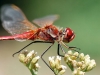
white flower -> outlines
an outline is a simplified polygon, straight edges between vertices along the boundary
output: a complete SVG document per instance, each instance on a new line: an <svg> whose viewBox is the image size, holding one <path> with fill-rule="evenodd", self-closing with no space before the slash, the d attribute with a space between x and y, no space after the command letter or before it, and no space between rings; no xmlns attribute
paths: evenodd
<svg viewBox="0 0 100 75"><path fill-rule="evenodd" d="M25 57L25 55L23 54L19 54L19 58L20 62L24 63Z"/></svg>
<svg viewBox="0 0 100 75"><path fill-rule="evenodd" d="M38 59L41 58L39 57L41 56L38 56L34 58Z"/></svg>
<svg viewBox="0 0 100 75"><path fill-rule="evenodd" d="M34 54L34 50L30 51L27 55L27 57L33 56L31 55Z"/></svg>
<svg viewBox="0 0 100 75"><path fill-rule="evenodd" d="M82 62L84 59L84 54L82 53L80 55L79 53L79 58Z"/></svg>
<svg viewBox="0 0 100 75"><path fill-rule="evenodd" d="M56 59L60 61L61 61L61 57L59 56L58 55Z"/></svg>
<svg viewBox="0 0 100 75"><path fill-rule="evenodd" d="M26 64L26 67L30 70L31 70L32 75L33 73L37 75L38 70L40 67L38 63L37 63L40 57L35 55L38 53L33 51L35 50L33 50L29 52L27 51L25 51L19 54L19 59L25 66Z"/></svg>
<svg viewBox="0 0 100 75"><path fill-rule="evenodd" d="M93 58L90 62L92 66L93 65L94 68L96 65L96 63L94 59Z"/></svg>
<svg viewBox="0 0 100 75"><path fill-rule="evenodd" d="M54 55L53 57L49 57L49 62L51 67L54 68L55 66Z"/></svg>
<svg viewBox="0 0 100 75"><path fill-rule="evenodd" d="M72 55L73 54L71 50L69 50L68 53L68 55Z"/></svg>
<svg viewBox="0 0 100 75"><path fill-rule="evenodd" d="M90 59L85 59L84 62L87 67L90 63Z"/></svg>
<svg viewBox="0 0 100 75"><path fill-rule="evenodd" d="M82 67L83 63L79 61L78 63L77 61L77 66L80 67Z"/></svg>
<svg viewBox="0 0 100 75"><path fill-rule="evenodd" d="M67 67L63 65L61 65L62 69L67 69Z"/></svg>
<svg viewBox="0 0 100 75"><path fill-rule="evenodd" d="M96 66L96 63L95 60L90 60L90 56L87 54L87 55L84 55L84 53L80 53L80 54L78 52L72 53L72 51L68 51L68 53L67 54L66 53L64 59L67 65L69 66L69 68L73 71L73 75L84 75L86 71L86 72L92 70ZM74 71L73 71L74 70Z"/></svg>
<svg viewBox="0 0 100 75"><path fill-rule="evenodd" d="M81 72L80 70L78 75L84 75L86 73L82 71Z"/></svg>
<svg viewBox="0 0 100 75"><path fill-rule="evenodd" d="M36 57L34 57L31 62L32 63L34 64L38 62L36 61L38 61L40 57L38 56Z"/></svg>
<svg viewBox="0 0 100 75"><path fill-rule="evenodd" d="M64 74L66 70L62 70L58 73L61 75Z"/></svg>
<svg viewBox="0 0 100 75"><path fill-rule="evenodd" d="M96 63L94 59L92 59L89 64L87 70L88 71L92 69L96 66Z"/></svg>
<svg viewBox="0 0 100 75"><path fill-rule="evenodd" d="M81 71L79 67L77 70L76 68L73 72L73 75L84 75L85 72Z"/></svg>
<svg viewBox="0 0 100 75"><path fill-rule="evenodd" d="M74 70L73 73L73 75L76 75L77 74L77 70Z"/></svg>
<svg viewBox="0 0 100 75"><path fill-rule="evenodd" d="M40 68L39 64L37 63L35 64L36 68Z"/></svg>
<svg viewBox="0 0 100 75"><path fill-rule="evenodd" d="M90 56L88 55L87 54L84 58L86 59L84 60L90 60Z"/></svg>
<svg viewBox="0 0 100 75"><path fill-rule="evenodd" d="M51 68L54 72L56 75L60 74L61 75L65 73L65 70L67 67L63 65L61 65L61 57L60 56L56 56L55 60L54 57L53 55L53 57L49 57L49 63Z"/></svg>
<svg viewBox="0 0 100 75"><path fill-rule="evenodd" d="M76 52L72 55L78 57L79 53L77 52Z"/></svg>
<svg viewBox="0 0 100 75"><path fill-rule="evenodd" d="M59 56L57 56L55 60L55 65L57 69L60 65L61 63L61 57Z"/></svg>
<svg viewBox="0 0 100 75"><path fill-rule="evenodd" d="M77 61L76 60L72 60L72 63L75 68L77 65Z"/></svg>
<svg viewBox="0 0 100 75"><path fill-rule="evenodd" d="M50 61L54 60L55 56L51 56L53 57L49 57L49 61Z"/></svg>

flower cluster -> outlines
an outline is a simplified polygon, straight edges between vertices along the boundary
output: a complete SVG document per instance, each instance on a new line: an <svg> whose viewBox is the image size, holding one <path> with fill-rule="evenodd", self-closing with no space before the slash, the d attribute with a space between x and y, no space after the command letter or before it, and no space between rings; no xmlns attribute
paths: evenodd
<svg viewBox="0 0 100 75"><path fill-rule="evenodd" d="M19 58L20 62L21 62L29 69L32 74L32 75L36 75L38 71L38 70L40 67L38 63L37 63L40 57L35 55L38 53L33 51L35 50L33 50L29 52L27 50L19 54Z"/></svg>
<svg viewBox="0 0 100 75"><path fill-rule="evenodd" d="M59 56L57 56L55 60L55 57L49 57L49 63L51 68L54 72L56 75L59 75L57 74L61 75L65 73L66 66L62 65L61 64L61 57Z"/></svg>
<svg viewBox="0 0 100 75"><path fill-rule="evenodd" d="M66 53L64 59L64 60L66 63L70 68L73 72L73 75L84 75L85 73L86 72L87 72L93 69L96 65L96 63L94 59L90 60L90 56L89 55L85 55L82 53L79 54L78 52L73 53L72 51L68 51L67 55Z"/></svg>

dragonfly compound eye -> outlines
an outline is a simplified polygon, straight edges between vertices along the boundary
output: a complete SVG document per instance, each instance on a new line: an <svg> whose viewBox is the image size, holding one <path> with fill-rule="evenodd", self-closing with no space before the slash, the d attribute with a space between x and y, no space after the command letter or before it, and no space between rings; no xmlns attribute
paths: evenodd
<svg viewBox="0 0 100 75"><path fill-rule="evenodd" d="M68 43L74 39L75 35L73 31L74 30L72 30L69 28L65 28L65 33L64 31L65 34L63 40L63 41Z"/></svg>

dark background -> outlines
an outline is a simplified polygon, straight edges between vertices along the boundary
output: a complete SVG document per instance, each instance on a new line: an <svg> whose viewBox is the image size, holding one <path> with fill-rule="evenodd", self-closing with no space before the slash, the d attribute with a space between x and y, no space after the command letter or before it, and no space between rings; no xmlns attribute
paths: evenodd
<svg viewBox="0 0 100 75"><path fill-rule="evenodd" d="M99 75L100 71L99 72L100 66L100 29L100 0L1 0L0 5L0 7L5 4L14 4L21 8L22 10L30 21L31 21L36 18L42 17L47 15L56 14L60 15L60 16L59 20L54 23L55 26L66 28L64 27L69 27L74 30L76 36L74 40L70 43L67 45L71 46L75 46L81 48L81 51L79 52L83 52L85 54L89 54L91 57L91 59L95 59L97 64L97 67L93 70L92 71L85 74L86 75ZM0 41L0 75L31 75L30 73L25 66L18 61L18 56L16 55L13 59L12 54L20 49L32 41L21 42L13 41ZM50 45L48 44L33 44L35 45L31 45L27 50L33 50L33 49L38 52L38 55L41 55L44 50ZM40 59L39 63L41 67L39 70L39 71L38 75L47 75L47 71L50 75L52 74L53 75L53 72L43 63L41 59ZM56 56L56 51L57 43L55 43L55 44L50 50L44 57L48 63L48 57L51 56ZM9 35L3 28L0 20L0 36L7 35ZM69 68L68 67L66 74L67 75L71 75L71 72ZM62 59L62 63L65 65L63 61L63 57ZM66 49L65 47L64 49Z"/></svg>

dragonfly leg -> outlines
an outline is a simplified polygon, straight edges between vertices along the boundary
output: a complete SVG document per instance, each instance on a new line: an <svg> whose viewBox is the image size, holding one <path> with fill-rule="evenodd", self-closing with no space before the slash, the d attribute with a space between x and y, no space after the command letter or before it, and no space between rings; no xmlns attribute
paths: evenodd
<svg viewBox="0 0 100 75"><path fill-rule="evenodd" d="M61 44L58 43L58 45L57 54L62 57L64 57L64 55L61 55L60 52L60 47L62 51L64 54L66 53L62 47Z"/></svg>
<svg viewBox="0 0 100 75"><path fill-rule="evenodd" d="M42 61L54 72L52 68L50 67L44 59L43 57L46 52L53 46L53 42L42 54L41 57ZM54 74L56 75L55 72Z"/></svg>
<svg viewBox="0 0 100 75"><path fill-rule="evenodd" d="M46 62L43 58L43 55L51 48L54 43L54 42L42 41L34 41L30 43L18 51L13 54L12 56L14 57L15 54L19 53L26 48L34 43L53 43L42 53L41 57L42 61L54 72L51 68Z"/></svg>
<svg viewBox="0 0 100 75"><path fill-rule="evenodd" d="M62 57L64 57L64 55L61 55L60 52L60 47L61 49L64 54L66 53L63 48L61 44L59 42L58 45L57 54ZM71 50L75 51L79 53L79 51L77 51L81 49L80 48L74 47L70 47L66 45L67 48Z"/></svg>
<svg viewBox="0 0 100 75"><path fill-rule="evenodd" d="M51 43L53 42L45 41L34 41L30 43L18 51L13 54L12 56L14 57L15 54L19 53L26 48L34 43Z"/></svg>
<svg viewBox="0 0 100 75"><path fill-rule="evenodd" d="M60 43L68 49L73 50L78 52L80 52L76 50L80 50L80 48L75 47L71 47L67 46L64 42L60 41ZM60 46L61 46L61 45L60 44Z"/></svg>
<svg viewBox="0 0 100 75"><path fill-rule="evenodd" d="M44 54L52 47L53 43L42 53L41 58L46 65L54 72L53 70L47 63L43 58ZM62 57L64 57L64 55L61 55L59 49L60 51L60 47L62 51L64 53L66 53L63 49L61 45L58 43L58 45L57 54ZM56 75L55 72L54 74Z"/></svg>
<svg viewBox="0 0 100 75"><path fill-rule="evenodd" d="M81 49L80 48L74 47L70 47L68 48L79 53L79 51L77 51Z"/></svg>

